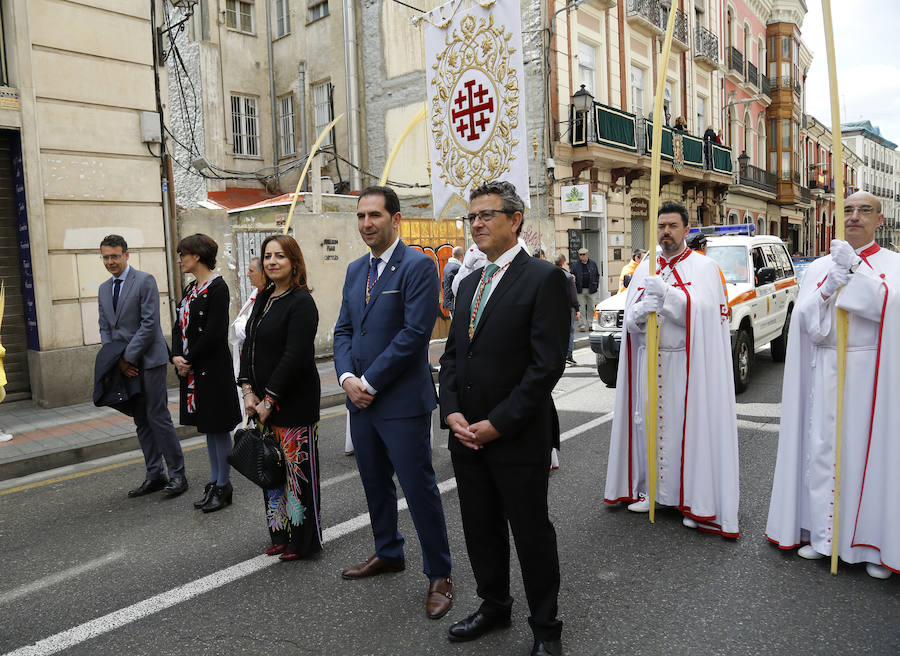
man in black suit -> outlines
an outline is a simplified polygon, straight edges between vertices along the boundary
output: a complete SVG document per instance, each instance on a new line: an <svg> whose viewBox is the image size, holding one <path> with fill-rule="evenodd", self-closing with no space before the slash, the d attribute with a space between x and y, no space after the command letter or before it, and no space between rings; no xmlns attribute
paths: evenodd
<svg viewBox="0 0 900 656"><path fill-rule="evenodd" d="M440 368L440 416L450 431L449 445L456 477L466 543L482 604L475 613L449 627L450 641L470 641L491 630L510 624L512 601L509 590L509 524L515 541L531 616L529 620L535 639L531 655L561 654L561 623L557 618L557 600L560 582L555 530L548 516L547 498L550 454L554 431L554 411L551 392L564 370L569 328L567 283L563 271L549 262L529 256L516 242L523 223L523 203L509 182L489 182L472 191L468 218L475 243L488 257L488 264L462 281L457 294L456 309Z"/></svg>

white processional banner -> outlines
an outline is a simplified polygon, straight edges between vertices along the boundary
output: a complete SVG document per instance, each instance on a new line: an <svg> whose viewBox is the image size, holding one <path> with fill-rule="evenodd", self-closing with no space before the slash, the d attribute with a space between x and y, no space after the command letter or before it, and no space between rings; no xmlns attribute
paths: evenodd
<svg viewBox="0 0 900 656"><path fill-rule="evenodd" d="M463 0L453 0L429 12L426 18L425 39L427 102L429 112L429 147L431 162L431 180L435 218L441 217L449 204L457 197L467 206L469 191L487 181L506 180L513 184L526 205L530 207L528 171L524 115L522 106L524 78L519 0L476 1L469 10L461 10Z"/></svg>

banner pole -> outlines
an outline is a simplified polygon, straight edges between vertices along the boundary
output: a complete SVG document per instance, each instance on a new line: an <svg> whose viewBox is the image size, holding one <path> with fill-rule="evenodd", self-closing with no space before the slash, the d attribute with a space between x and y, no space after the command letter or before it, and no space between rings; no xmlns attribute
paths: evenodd
<svg viewBox="0 0 900 656"><path fill-rule="evenodd" d="M677 5L673 0L669 13L663 47L659 61L653 115L654 120L651 149L650 203L648 221L648 253L649 276L656 275L656 226L652 221L657 215L660 202L660 177L662 134L664 122L663 105L666 75L671 51ZM659 339L657 313L652 311L648 317L646 334L648 403L646 418L646 436L647 442L649 519L651 523L655 522L655 505L657 486L657 474L656 461L657 451L658 391L657 376Z"/></svg>
<svg viewBox="0 0 900 656"><path fill-rule="evenodd" d="M831 8L830 0L822 0L823 19L825 34L829 78L832 124L833 162L832 170L836 195L839 199L835 206L835 235L838 240L845 240L845 217L843 200L845 196L843 161L843 150L840 118L839 99ZM837 397L836 404L834 505L832 535L831 574L836 576L838 568L839 535L842 448L844 399L849 318L847 311L836 306L837 376Z"/></svg>

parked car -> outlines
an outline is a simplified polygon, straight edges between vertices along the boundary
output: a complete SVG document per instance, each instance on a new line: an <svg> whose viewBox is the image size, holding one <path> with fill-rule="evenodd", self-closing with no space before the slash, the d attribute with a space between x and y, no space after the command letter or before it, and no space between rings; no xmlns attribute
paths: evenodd
<svg viewBox="0 0 900 656"><path fill-rule="evenodd" d="M735 392L743 392L749 384L755 353L769 344L773 360L784 361L791 317L799 288L795 272L786 245L776 236L725 235L708 237L707 255L718 263L726 280L729 302L729 320L731 336ZM604 300L595 307L589 342L596 355L598 376L610 387L615 387L622 334L626 294L622 292Z"/></svg>

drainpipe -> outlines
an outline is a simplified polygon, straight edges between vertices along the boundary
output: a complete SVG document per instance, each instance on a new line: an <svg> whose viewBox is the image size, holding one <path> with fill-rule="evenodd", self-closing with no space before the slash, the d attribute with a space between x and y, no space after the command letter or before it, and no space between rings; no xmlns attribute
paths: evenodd
<svg viewBox="0 0 900 656"><path fill-rule="evenodd" d="M357 44L355 10L354 0L342 0L343 20L345 48L345 73L347 92L347 105L349 140L349 158L351 163L350 180L351 190L359 190L362 186L359 168L361 163L357 61Z"/></svg>
<svg viewBox="0 0 900 656"><path fill-rule="evenodd" d="M306 109L306 96L305 92L306 74L306 62L301 60L298 64L298 105L300 129L300 146L299 153L304 156L307 152Z"/></svg>
<svg viewBox="0 0 900 656"><path fill-rule="evenodd" d="M275 189L278 189L279 181L277 170L279 156L278 149L278 133L275 88L274 72L273 68L274 64L272 30L272 23L271 8L272 2L266 0L267 42L268 68L269 70L269 89L271 105L272 129L273 155L273 165L275 173L272 183ZM267 192L269 189L269 184L267 181L266 186Z"/></svg>

